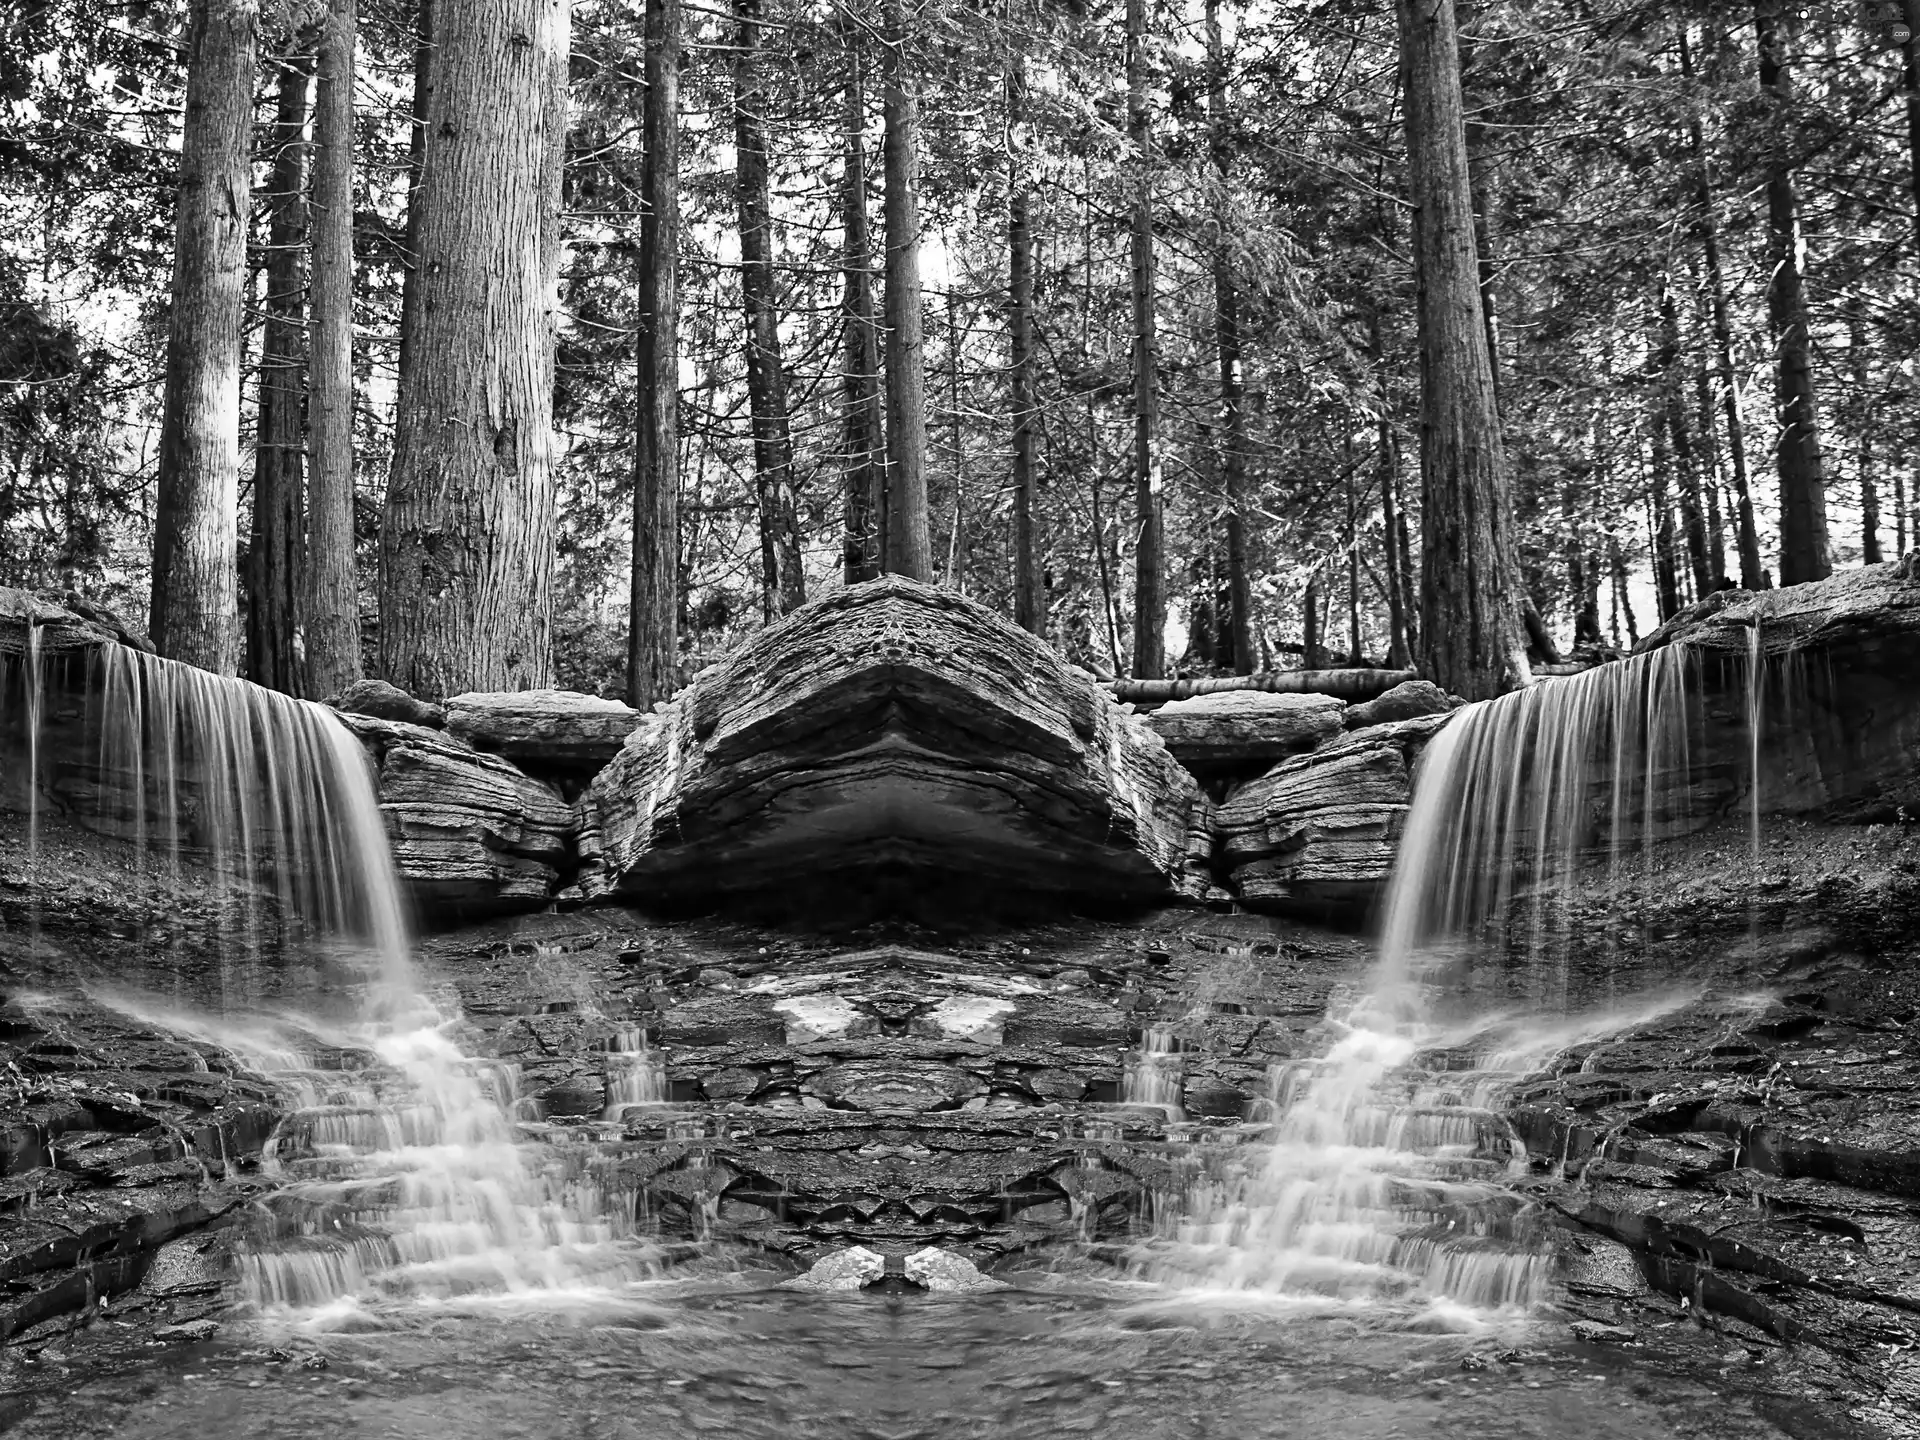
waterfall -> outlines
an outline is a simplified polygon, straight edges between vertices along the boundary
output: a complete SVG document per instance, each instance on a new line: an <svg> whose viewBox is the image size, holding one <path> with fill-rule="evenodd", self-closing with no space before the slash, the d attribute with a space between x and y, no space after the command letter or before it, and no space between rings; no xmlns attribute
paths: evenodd
<svg viewBox="0 0 1920 1440"><path fill-rule="evenodd" d="M258 1308L328 1324L377 1301L562 1293L644 1274L644 1253L632 1243L633 1198L605 1180L586 1145L530 1147L515 1125L516 1071L462 1050L458 1007L427 995L412 964L410 935L367 755L327 708L112 644L46 655L32 637L20 657L0 657L0 743L29 758L24 797L31 833L54 808L128 840L150 873L171 884L208 883L234 922L217 937L219 1014L188 1012L156 999L102 987L94 998L147 1023L219 1045L276 1084L290 1104L261 1161L278 1186L262 1200L238 1241L241 1297ZM308 945L326 952L331 980L356 1002L346 1019L266 1011L260 968ZM623 1036L614 1048L638 1052L616 1083L622 1103L660 1099L659 1072L640 1037Z"/></svg>
<svg viewBox="0 0 1920 1440"><path fill-rule="evenodd" d="M1552 1266L1541 1219L1510 1183L1528 1170L1523 1147L1499 1111L1502 1092L1570 1046L1645 1022L1690 998L1675 994L1639 996L1613 1012L1568 1015L1568 966L1577 946L1614 947L1618 925L1570 922L1566 886L1596 879L1610 901L1652 877L1657 845L1733 812L1743 784L1757 837L1765 683L1757 638L1747 674L1720 688L1743 699L1732 715L1713 711L1699 655L1672 646L1461 709L1424 752L1387 896L1379 956L1364 994L1329 1013L1327 1053L1273 1068L1266 1143L1251 1147L1201 1147L1183 1204L1146 1249L1148 1273L1180 1284L1347 1306L1395 1305L1427 1322L1470 1323L1471 1315L1524 1310L1541 1296ZM1520 1013L1490 1013L1466 984L1477 961L1503 962L1524 955ZM1723 756L1730 751L1744 760L1732 775ZM1726 745L1728 726L1748 732Z"/></svg>

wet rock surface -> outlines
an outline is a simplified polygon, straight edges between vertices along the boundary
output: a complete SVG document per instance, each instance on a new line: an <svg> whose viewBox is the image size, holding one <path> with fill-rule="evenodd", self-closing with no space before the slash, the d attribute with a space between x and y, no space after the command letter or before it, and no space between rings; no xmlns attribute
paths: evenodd
<svg viewBox="0 0 1920 1440"><path fill-rule="evenodd" d="M962 938L895 924L839 936L703 922L661 923L624 910L588 910L513 920L433 938L427 957L456 987L486 1051L520 1065L522 1094L545 1105L553 1122L597 1126L622 1062L608 1046L621 1030L642 1029L666 1071L668 1103L628 1107L616 1121L622 1170L676 1230L727 1237L807 1261L854 1244L899 1256L937 1245L979 1264L1051 1243L1126 1237L1156 1189L1165 1190L1180 1148L1215 1130L1229 1143L1267 1089L1269 1065L1323 1045L1328 992L1364 971L1368 952L1357 939L1265 918L1172 909L1138 921L1060 924ZM1124 1101L1145 1026L1178 1026L1185 1118Z"/></svg>
<svg viewBox="0 0 1920 1440"><path fill-rule="evenodd" d="M96 1308L178 1326L224 1309L225 1245L209 1228L262 1189L251 1171L282 1113L282 1097L219 1050L134 1021L89 1001L15 994L0 1010L0 1339L33 1340L66 1328L74 1313Z"/></svg>
<svg viewBox="0 0 1920 1440"><path fill-rule="evenodd" d="M1047 647L982 606L949 592L891 577L830 594L762 632L696 680L660 714L641 726L581 799L581 885L587 898L624 897L655 904L828 886L868 896L890 876L911 875L917 895L943 887L1135 904L1205 893L1210 836L1208 799L1150 729Z"/></svg>

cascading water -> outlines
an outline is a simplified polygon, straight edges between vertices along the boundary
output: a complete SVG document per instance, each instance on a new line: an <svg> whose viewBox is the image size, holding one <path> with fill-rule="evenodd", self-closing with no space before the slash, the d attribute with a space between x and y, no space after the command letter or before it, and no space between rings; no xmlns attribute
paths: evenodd
<svg viewBox="0 0 1920 1440"><path fill-rule="evenodd" d="M1247 1149L1209 1146L1183 1204L1148 1249L1147 1273L1185 1285L1346 1304L1400 1300L1440 1311L1521 1308L1538 1299L1551 1267L1537 1218L1509 1182L1526 1168L1523 1148L1497 1109L1502 1091L1570 1046L1644 1022L1682 1002L1679 996L1646 996L1615 1012L1542 1021L1567 1011L1567 963L1575 948L1616 944L1615 917L1571 919L1564 887L1578 874L1601 874L1610 896L1644 878L1654 842L1688 832L1730 804L1735 787L1700 763L1706 709L1697 656L1668 647L1464 709L1436 735L1423 756L1389 892L1381 952L1366 995L1328 1017L1333 1043L1322 1057L1273 1069L1268 1144ZM1522 1002L1523 1013L1492 1018L1470 982L1477 961L1502 974L1517 951L1525 966L1501 1003ZM1741 722L1757 735L1763 682L1755 677ZM1758 795L1758 740L1746 787Z"/></svg>
<svg viewBox="0 0 1920 1440"><path fill-rule="evenodd" d="M261 1307L338 1316L373 1300L560 1292L644 1274L643 1249L630 1243L632 1197L611 1195L580 1147L529 1147L516 1129L513 1068L467 1055L457 1041L459 1012L425 995L412 966L404 911L365 752L325 708L115 645L47 656L31 641L22 656L0 662L0 722L30 761L25 788L31 830L48 804L129 839L146 865L177 885L187 867L213 888L233 924L222 927L219 1019L115 993L96 997L144 1020L220 1046L278 1083L293 1105L266 1148L262 1169L280 1182L239 1244L243 1295ZM263 960L286 955L299 928L357 1004L345 1021L262 1013ZM659 1075L640 1039L617 1083L627 1104L659 1099Z"/></svg>

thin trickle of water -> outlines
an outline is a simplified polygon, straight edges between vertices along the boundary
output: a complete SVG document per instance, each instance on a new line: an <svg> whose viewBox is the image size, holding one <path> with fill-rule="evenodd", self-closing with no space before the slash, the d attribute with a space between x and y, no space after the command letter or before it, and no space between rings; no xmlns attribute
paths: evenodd
<svg viewBox="0 0 1920 1440"><path fill-rule="evenodd" d="M1174 1025L1153 1023L1144 1029L1139 1048L1125 1070L1122 1093L1124 1104L1158 1108L1172 1121L1183 1119L1184 1069L1181 1046Z"/></svg>
<svg viewBox="0 0 1920 1440"><path fill-rule="evenodd" d="M663 1056L651 1048L644 1027L633 1026L617 1029L608 1046L603 1118L613 1121L623 1120L629 1107L659 1105L668 1102L669 1090Z"/></svg>

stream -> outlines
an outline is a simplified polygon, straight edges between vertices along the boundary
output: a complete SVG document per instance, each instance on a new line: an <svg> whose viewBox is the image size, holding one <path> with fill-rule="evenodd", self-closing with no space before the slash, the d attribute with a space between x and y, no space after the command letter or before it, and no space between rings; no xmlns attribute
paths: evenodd
<svg viewBox="0 0 1920 1440"><path fill-rule="evenodd" d="M186 1348L117 1341L111 1320L34 1364L8 1356L12 1433L24 1437L273 1440L479 1436L507 1440L728 1435L940 1440L1094 1434L1145 1440L1256 1437L1662 1440L1666 1437L1772 1437L1784 1433L1754 1401L1721 1393L1759 1362L1677 1315L1631 1347L1581 1343L1553 1324L1526 1321L1469 1336L1407 1333L1378 1313L1273 1309L1059 1276L1017 1276L1013 1288L987 1295L952 1296L880 1289L824 1295L777 1288L776 1277L743 1271L642 1284L555 1301L403 1308L366 1319L357 1334L240 1327Z"/></svg>

